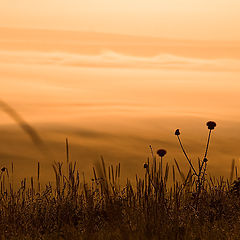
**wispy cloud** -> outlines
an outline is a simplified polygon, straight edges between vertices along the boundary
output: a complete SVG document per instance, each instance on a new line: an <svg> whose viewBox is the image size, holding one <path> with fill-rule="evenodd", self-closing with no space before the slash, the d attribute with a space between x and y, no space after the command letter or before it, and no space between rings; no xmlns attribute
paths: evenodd
<svg viewBox="0 0 240 240"><path fill-rule="evenodd" d="M216 59L205 59L184 57L170 54L162 54L151 57L144 57L127 55L107 50L97 55L74 54L62 52L15 51L0 51L0 63L27 65L31 64L44 65L55 65L77 67L121 68L152 69L167 69L190 70L221 71L240 71L240 60L220 58Z"/></svg>

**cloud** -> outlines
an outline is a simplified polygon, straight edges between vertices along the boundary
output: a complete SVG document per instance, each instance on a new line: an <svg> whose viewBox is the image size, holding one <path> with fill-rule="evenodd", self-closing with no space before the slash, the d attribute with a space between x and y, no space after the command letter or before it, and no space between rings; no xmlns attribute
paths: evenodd
<svg viewBox="0 0 240 240"><path fill-rule="evenodd" d="M142 69L166 69L189 70L193 70L200 71L198 70L211 71L239 71L240 67L240 60L236 59L227 59L223 58L213 59L206 59L185 57L169 54L162 54L150 57L146 57L127 55L107 50L105 50L100 54L94 55L74 54L63 52L18 51L0 51L0 63L5 64L14 64L27 65L31 64L40 65L52 65L76 67L103 68L119 68Z"/></svg>

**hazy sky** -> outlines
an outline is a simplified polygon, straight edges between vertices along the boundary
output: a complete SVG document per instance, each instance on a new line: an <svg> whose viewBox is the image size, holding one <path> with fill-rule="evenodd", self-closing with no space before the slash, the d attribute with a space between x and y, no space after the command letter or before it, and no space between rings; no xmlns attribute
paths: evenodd
<svg viewBox="0 0 240 240"><path fill-rule="evenodd" d="M240 0L203 0L199 1L189 0L100 0L22 0L1 0L0 15L0 26L15 27L63 29L68 29L103 32L111 32L138 35L146 35L177 38L227 40L240 40L240 17L239 13L240 5Z"/></svg>
<svg viewBox="0 0 240 240"><path fill-rule="evenodd" d="M82 171L92 170L92 163L102 155L109 161L121 162L124 171L129 175L129 170L135 173L137 169L141 169L149 154L148 145L152 144L154 148L166 148L168 152L168 160L173 162L173 158L177 158L183 167L185 162L174 135L174 130L179 127L184 134L184 142L189 150L193 161L202 156L207 134L206 121L213 120L218 123L209 155L209 167L216 173L227 174L232 158L239 159L240 125L240 103L239 99L240 85L240 0L105 0L0 0L0 97L11 106L38 131L55 155L54 159L65 159L64 147L65 137L70 138L72 159L85 159L78 163ZM2 163L8 165L14 158L14 166L22 172L18 174L32 173L33 168L41 157L25 134L17 127L15 122L4 113L0 111L0 158ZM45 165L44 175L50 174L50 163L42 159L40 163ZM121 34L136 35L142 36L126 36Z"/></svg>

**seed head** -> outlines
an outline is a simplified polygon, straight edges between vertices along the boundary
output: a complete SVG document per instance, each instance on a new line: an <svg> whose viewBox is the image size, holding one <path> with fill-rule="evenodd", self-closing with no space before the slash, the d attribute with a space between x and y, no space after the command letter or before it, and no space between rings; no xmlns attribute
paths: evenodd
<svg viewBox="0 0 240 240"><path fill-rule="evenodd" d="M161 157L165 156L167 152L167 151L163 149L159 149L157 152L157 154Z"/></svg>
<svg viewBox="0 0 240 240"><path fill-rule="evenodd" d="M2 167L1 170L3 172L7 169L4 167Z"/></svg>
<svg viewBox="0 0 240 240"><path fill-rule="evenodd" d="M208 129L212 130L216 127L216 123L213 121L209 121L205 124L208 126Z"/></svg>
<svg viewBox="0 0 240 240"><path fill-rule="evenodd" d="M144 165L145 170L146 169L148 168L148 164L146 162Z"/></svg>
<svg viewBox="0 0 240 240"><path fill-rule="evenodd" d="M178 128L175 132L176 137L177 136L180 135L180 132Z"/></svg>
<svg viewBox="0 0 240 240"><path fill-rule="evenodd" d="M205 157L203 160L204 163L205 161L205 163L209 160Z"/></svg>

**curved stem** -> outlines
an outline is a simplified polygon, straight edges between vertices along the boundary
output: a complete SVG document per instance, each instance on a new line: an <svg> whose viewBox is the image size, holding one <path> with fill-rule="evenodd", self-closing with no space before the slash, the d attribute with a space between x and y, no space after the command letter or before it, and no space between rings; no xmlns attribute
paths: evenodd
<svg viewBox="0 0 240 240"><path fill-rule="evenodd" d="M180 144L182 150L187 160L190 165L190 166L194 172L194 173L197 177L197 173L191 162L186 153L184 149L181 141L179 135L177 135L178 140Z"/></svg>

